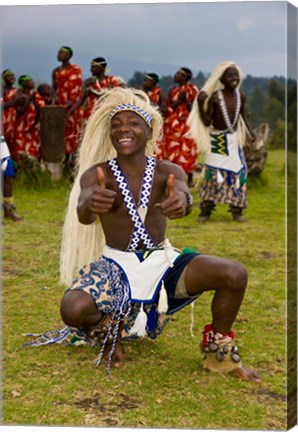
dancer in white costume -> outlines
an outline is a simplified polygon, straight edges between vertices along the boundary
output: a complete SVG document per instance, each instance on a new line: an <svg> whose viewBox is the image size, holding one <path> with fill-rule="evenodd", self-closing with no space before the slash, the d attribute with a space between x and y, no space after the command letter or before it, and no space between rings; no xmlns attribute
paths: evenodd
<svg viewBox="0 0 298 432"><path fill-rule="evenodd" d="M117 88L109 91L100 100L87 125L86 133L80 150L79 169L71 195L64 230L61 258L61 275L64 282L70 283L75 272L83 266L61 300L61 316L67 326L56 334L49 332L43 334L33 344L53 343L65 339L74 334L93 345L99 344L101 348L96 363L100 364L102 358L107 358L107 372L110 365L120 366L124 360L121 340L142 336L156 337L172 314L191 302L205 291L214 290L215 294L212 303L212 323L206 326L203 333L202 348L206 356L204 367L221 372L233 372L245 380L260 381L258 374L242 365L231 328L239 309L246 289L247 277L246 271L240 263L187 251L180 252L172 247L166 237L166 218L174 219L185 216L191 212L191 199L186 183L186 175L180 167L168 161L158 161L151 156L158 141L162 120L157 108L152 106L146 94L139 90Z"/></svg>
<svg viewBox="0 0 298 432"><path fill-rule="evenodd" d="M217 66L198 95L197 102L193 106L188 122L190 129L190 134L198 144L200 154L205 154L205 162L204 177L199 192L201 213L198 220L203 223L208 220L217 203L229 204L229 210L232 214L234 220L238 222L245 222L242 211L247 207L246 194L246 186L247 168L243 148L247 134L254 141L255 135L248 122L245 113L245 94L239 89L242 78L242 72L234 62L227 61Z"/></svg>

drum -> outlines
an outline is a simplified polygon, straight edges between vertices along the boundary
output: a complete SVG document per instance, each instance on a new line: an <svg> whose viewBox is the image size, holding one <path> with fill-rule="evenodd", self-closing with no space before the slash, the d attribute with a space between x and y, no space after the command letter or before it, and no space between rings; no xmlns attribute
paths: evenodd
<svg viewBox="0 0 298 432"><path fill-rule="evenodd" d="M41 156L44 162L61 162L64 154L64 137L65 121L66 117L65 112L65 107L58 105L48 105L40 108L40 126L41 148Z"/></svg>
<svg viewBox="0 0 298 432"><path fill-rule="evenodd" d="M62 162L64 154L64 134L66 115L64 106L54 105L48 105L40 108L40 126L41 148L41 156L46 168L50 172L52 180L60 180L62 176Z"/></svg>

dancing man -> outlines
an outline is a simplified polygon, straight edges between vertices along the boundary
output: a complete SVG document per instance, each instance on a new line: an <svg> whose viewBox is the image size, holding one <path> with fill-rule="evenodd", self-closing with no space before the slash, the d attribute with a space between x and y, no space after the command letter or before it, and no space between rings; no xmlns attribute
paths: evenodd
<svg viewBox="0 0 298 432"><path fill-rule="evenodd" d="M201 154L206 156L205 161L204 177L199 189L200 209L199 222L206 222L218 203L228 204L234 221L244 222L243 209L247 207L246 196L246 186L247 168L243 148L246 138L246 133L250 135L251 140L255 140L255 135L248 122L245 113L245 94L239 89L242 78L242 72L234 62L227 61L217 66L200 92L189 117L188 123L191 128L190 133L197 143Z"/></svg>
<svg viewBox="0 0 298 432"><path fill-rule="evenodd" d="M174 313L190 303L203 293L210 290L215 291L212 303L212 322L203 329L202 348L205 356L204 367L220 372L232 372L243 379L251 381L260 381L259 376L253 371L243 366L235 343L232 327L243 299L247 283L247 274L243 265L237 262L175 249L166 237L166 221L188 215L191 211L191 198L186 182L186 176L182 168L168 161L156 160L153 156L162 126L162 117L142 90L117 88L107 92L100 100L88 123L80 150L78 172L70 197L63 233L61 257L61 281L70 285L61 301L61 316L67 327L59 331L42 334L33 344L54 343L75 335L93 345L102 346L96 364L107 358L107 372L111 363L119 367L123 360L121 340L147 335L153 338L157 336ZM79 273L72 279L79 268Z"/></svg>

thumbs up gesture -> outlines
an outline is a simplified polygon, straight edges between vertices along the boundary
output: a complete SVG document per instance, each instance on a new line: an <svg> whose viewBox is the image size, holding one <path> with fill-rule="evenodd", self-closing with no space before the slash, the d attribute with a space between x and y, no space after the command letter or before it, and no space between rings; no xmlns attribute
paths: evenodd
<svg viewBox="0 0 298 432"><path fill-rule="evenodd" d="M82 219L91 220L95 217L91 215L99 215L107 213L110 211L115 201L116 196L116 192L112 190L106 188L106 180L104 170L100 167L96 167L96 172L92 174L93 175L87 178L86 185L83 184L81 194L79 199L78 212L85 216Z"/></svg>
<svg viewBox="0 0 298 432"><path fill-rule="evenodd" d="M174 190L174 183L175 179L174 174L169 174L168 179L167 177L166 189L166 193L167 197L169 197L173 196Z"/></svg>
<svg viewBox="0 0 298 432"><path fill-rule="evenodd" d="M154 207L160 209L161 213L165 216L169 217L171 219L179 218L185 215L186 213L187 204L185 194L183 190L185 189L184 183L180 180L176 180L174 174L169 174L167 178L166 185L165 193L167 198L161 203L156 203ZM181 188L179 187L181 183Z"/></svg>
<svg viewBox="0 0 298 432"><path fill-rule="evenodd" d="M116 192L106 187L106 178L104 170L100 167L97 167L92 170L87 170L82 176L80 181L81 185L81 191L78 202L77 211L79 221L83 224L88 224L93 223L96 219L97 215L102 215L108 213L112 208L116 198Z"/></svg>
<svg viewBox="0 0 298 432"><path fill-rule="evenodd" d="M96 170L97 180L98 184L94 186L91 195L90 206L90 210L94 213L99 214L103 214L108 212L112 207L114 203L116 196L116 192L112 190L106 188L106 184L105 173L101 167L97 167Z"/></svg>
<svg viewBox="0 0 298 432"><path fill-rule="evenodd" d="M103 169L101 167L97 167L96 169L98 182L100 188L105 189L106 184L105 183L105 177Z"/></svg>

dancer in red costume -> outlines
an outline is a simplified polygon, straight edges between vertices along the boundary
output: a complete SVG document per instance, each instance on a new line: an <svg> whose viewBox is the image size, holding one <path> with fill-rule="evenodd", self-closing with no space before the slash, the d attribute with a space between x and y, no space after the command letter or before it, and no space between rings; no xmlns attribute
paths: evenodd
<svg viewBox="0 0 298 432"><path fill-rule="evenodd" d="M14 202L13 191L13 184L15 177L15 164L11 155L14 150L14 137L16 117L16 106L21 105L25 102L26 97L21 95L17 97L17 90L14 86L15 80L15 75L12 70L7 69L2 72L2 85L1 107L2 115L1 128L2 132L1 141L1 166L2 176L3 212L3 217L16 222L24 221L16 212L16 206Z"/></svg>
<svg viewBox="0 0 298 432"><path fill-rule="evenodd" d="M15 160L17 156L16 155L14 145L14 139L15 129L16 115L17 115L15 107L18 105L22 105L26 99L26 96L16 98L17 88L14 86L15 82L15 75L11 69L7 69L2 72L2 84L3 82L2 91L2 132L4 136L10 152L11 159Z"/></svg>
<svg viewBox="0 0 298 432"><path fill-rule="evenodd" d="M186 123L192 107L192 104L198 93L198 88L193 84L188 81L192 78L192 73L190 69L183 67L178 70L174 76L174 83L178 84L170 89L168 95L168 101L169 107L168 112L168 116L165 122L166 146L167 156L170 161L180 166L188 176L188 186L193 188L193 173L196 169L197 165L198 149L194 140L184 135L190 130Z"/></svg>
<svg viewBox="0 0 298 432"><path fill-rule="evenodd" d="M102 57L96 57L91 62L90 69L92 76L86 79L84 83L83 90L81 98L77 101L69 111L68 114L69 116L73 112L79 108L85 103L84 113L83 116L86 122L90 116L95 105L99 97L104 89L110 89L118 86L119 84L117 80L114 76L105 75L106 70L107 66L107 61Z"/></svg>
<svg viewBox="0 0 298 432"><path fill-rule="evenodd" d="M143 88L146 93L153 104L158 107L164 120L167 116L167 104L166 97L159 85L158 86L159 79L158 75L154 73L147 73L144 77L143 84ZM164 132L162 138L161 138L158 143L156 158L157 160L167 159L167 156L165 142L165 137Z"/></svg>
<svg viewBox="0 0 298 432"><path fill-rule="evenodd" d="M27 75L21 75L18 80L19 89L16 94L17 97L24 96L24 103L20 106L16 107L17 118L16 116L14 143L16 156L17 161L19 159L21 154L26 154L38 161L40 158L40 135L38 119L38 110L41 105L42 107L42 102L36 99L36 93L35 84L31 76Z"/></svg>
<svg viewBox="0 0 298 432"><path fill-rule="evenodd" d="M53 70L52 77L52 85L57 95L57 103L64 106L67 113L81 96L82 84L82 73L79 66L70 63L70 60L73 55L73 51L70 47L64 46L58 50L57 59L63 64ZM66 163L69 167L71 171L73 167L74 161L74 152L76 151L80 138L80 133L82 125L82 109L78 109L67 116L65 128L64 152L66 155Z"/></svg>

